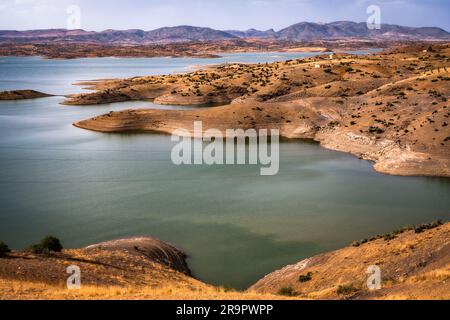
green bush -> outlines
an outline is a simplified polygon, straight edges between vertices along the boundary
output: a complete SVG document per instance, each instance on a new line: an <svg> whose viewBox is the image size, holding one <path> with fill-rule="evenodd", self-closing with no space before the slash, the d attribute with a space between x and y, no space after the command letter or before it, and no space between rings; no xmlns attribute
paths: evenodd
<svg viewBox="0 0 450 320"><path fill-rule="evenodd" d="M46 236L48 237L43 238L39 244L34 244L29 247L28 250L29 251L36 254L40 254L46 252L61 252L63 248L63 247L59 239L55 237L51 236Z"/></svg>
<svg viewBox="0 0 450 320"><path fill-rule="evenodd" d="M311 272L309 272L305 275L300 275L299 280L299 282L303 283L308 282L312 280L312 277L313 273Z"/></svg>
<svg viewBox="0 0 450 320"><path fill-rule="evenodd" d="M0 241L0 258L6 257L8 253L12 252L11 251L7 245L2 241Z"/></svg>
<svg viewBox="0 0 450 320"><path fill-rule="evenodd" d="M278 294L282 296L287 296L291 297L296 295L296 294L293 288L291 287L284 287L279 290Z"/></svg>
<svg viewBox="0 0 450 320"><path fill-rule="evenodd" d="M34 244L30 246L28 246L30 247L26 250L29 251L32 253L37 254L41 254L43 252L43 248L39 245L41 244Z"/></svg>
<svg viewBox="0 0 450 320"><path fill-rule="evenodd" d="M48 236L41 240L40 244L41 248L45 250L46 249L50 251L57 252L61 252L63 248L62 244L61 244L59 239L55 237L51 236Z"/></svg>
<svg viewBox="0 0 450 320"><path fill-rule="evenodd" d="M349 295L357 291L357 289L352 285L339 285L336 292L339 295Z"/></svg>

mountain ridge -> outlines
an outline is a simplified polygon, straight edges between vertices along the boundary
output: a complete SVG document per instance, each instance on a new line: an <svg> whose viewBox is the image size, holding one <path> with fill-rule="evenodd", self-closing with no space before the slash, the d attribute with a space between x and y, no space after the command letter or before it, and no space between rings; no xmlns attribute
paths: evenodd
<svg viewBox="0 0 450 320"><path fill-rule="evenodd" d="M64 42L83 42L109 44L144 44L215 41L248 39L294 41L335 40L344 39L404 40L450 40L450 33L439 27L409 27L391 24L382 24L380 30L370 30L365 23L360 23L348 21L336 21L328 23L299 22L278 31L271 29L265 31L250 29L245 31L235 30L218 30L210 28L184 25L169 27L164 27L148 31L139 29L117 30L110 29L102 31L88 31L80 29L75 30L59 29L46 29L21 31L13 30L0 30L0 43L39 43Z"/></svg>

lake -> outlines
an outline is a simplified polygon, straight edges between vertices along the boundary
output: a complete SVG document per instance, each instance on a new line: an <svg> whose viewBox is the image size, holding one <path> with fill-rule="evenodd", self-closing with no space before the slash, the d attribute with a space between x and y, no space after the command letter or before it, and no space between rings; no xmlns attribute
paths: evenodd
<svg viewBox="0 0 450 320"><path fill-rule="evenodd" d="M266 274L284 266L319 253L339 248L359 239L391 231L398 227L450 218L450 179L388 176L374 172L372 164L347 154L326 150L316 144L303 141L282 141L280 148L280 173L275 176L260 176L259 166L174 166L169 158L173 144L169 136L154 134L105 134L87 131L73 127L73 122L109 112L132 108L184 108L172 106L159 106L149 102L129 102L98 106L62 106L63 97L51 97L42 99L0 103L0 238L13 248L21 249L49 234L58 236L68 249L113 239L147 234L173 244L190 254L189 265L197 277L209 283L244 289ZM0 58L0 90L31 89L59 95L80 92L82 88L72 85L76 81L96 79L185 72L194 66L230 62L268 62L309 56L314 54L282 53L244 53L226 55L219 59L167 58L137 59L122 59L108 58L65 60L46 60L34 57Z"/></svg>

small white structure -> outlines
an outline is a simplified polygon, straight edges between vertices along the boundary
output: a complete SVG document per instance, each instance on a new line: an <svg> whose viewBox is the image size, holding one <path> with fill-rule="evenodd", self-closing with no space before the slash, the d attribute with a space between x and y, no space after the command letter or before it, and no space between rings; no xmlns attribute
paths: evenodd
<svg viewBox="0 0 450 320"><path fill-rule="evenodd" d="M321 65L320 64L316 64L315 67L316 68L321 68Z"/></svg>

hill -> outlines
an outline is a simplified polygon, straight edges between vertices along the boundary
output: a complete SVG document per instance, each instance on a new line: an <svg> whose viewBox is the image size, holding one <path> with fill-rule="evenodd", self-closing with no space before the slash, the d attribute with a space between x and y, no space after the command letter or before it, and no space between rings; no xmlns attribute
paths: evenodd
<svg viewBox="0 0 450 320"><path fill-rule="evenodd" d="M316 256L272 273L259 281L245 292L211 286L189 276L190 272L184 262L185 254L169 244L150 237L117 240L74 250L65 250L59 253L36 254L24 251L15 251L0 259L0 300L9 299L42 300L69 299L96 300L100 299L167 300L264 300L287 299L450 299L450 224L434 223L413 228L401 229L391 234L357 242L350 247ZM371 264L381 268L381 290L371 291L366 286L367 275L366 271ZM66 269L72 265L79 266L82 272L80 290L68 290L66 284L68 276ZM233 272L239 272L238 265Z"/></svg>
<svg viewBox="0 0 450 320"><path fill-rule="evenodd" d="M323 24L306 22L301 22L288 27L277 32L272 29L261 31L254 29L243 31L234 30L222 31L204 27L186 26L165 27L149 31L135 29L127 30L107 30L99 32L80 30L52 29L46 30L15 31L8 30L0 31L0 43L16 44L25 43L50 43L59 42L82 43L139 45L163 43L198 42L209 42L229 40L246 39L274 40L305 41L341 39L375 39L389 41L436 40L450 40L450 34L443 29L432 27L413 28L395 25L383 24L380 30L369 30L366 24L346 21Z"/></svg>

